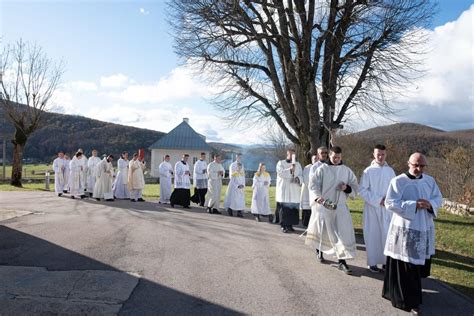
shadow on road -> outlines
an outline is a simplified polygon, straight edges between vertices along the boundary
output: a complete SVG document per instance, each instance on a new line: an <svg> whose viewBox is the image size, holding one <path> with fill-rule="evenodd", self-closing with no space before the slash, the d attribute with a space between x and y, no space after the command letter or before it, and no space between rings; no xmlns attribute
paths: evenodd
<svg viewBox="0 0 474 316"><path fill-rule="evenodd" d="M4 266L43 267L50 271L93 270L100 270L113 271L125 273L111 266L90 258L47 241L19 231L0 225L0 265ZM147 315L151 314L170 315L185 314L242 315L242 313L187 294L140 277L137 285L128 299L124 303L119 313L125 315L134 314ZM0 305L0 313L2 309Z"/></svg>

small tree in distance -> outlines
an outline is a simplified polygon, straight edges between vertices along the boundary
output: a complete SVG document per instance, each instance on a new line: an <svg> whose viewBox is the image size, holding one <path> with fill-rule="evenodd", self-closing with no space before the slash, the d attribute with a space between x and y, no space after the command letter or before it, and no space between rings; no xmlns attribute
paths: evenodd
<svg viewBox="0 0 474 316"><path fill-rule="evenodd" d="M48 110L49 102L60 81L63 71L63 64L54 62L48 58L39 46L26 43L21 40L14 44L6 46L3 51L0 67L0 106L4 109L4 114L14 127L14 133L11 141L14 144L12 166L11 185L21 187L23 152L29 137L41 127L41 122L44 112Z"/></svg>

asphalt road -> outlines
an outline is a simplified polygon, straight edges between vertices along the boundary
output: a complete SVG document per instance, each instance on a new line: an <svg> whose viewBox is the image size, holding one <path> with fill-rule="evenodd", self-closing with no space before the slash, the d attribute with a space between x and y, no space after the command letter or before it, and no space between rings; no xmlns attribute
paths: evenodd
<svg viewBox="0 0 474 316"><path fill-rule="evenodd" d="M313 251L304 245L304 239L299 237L302 227L295 234L282 234L278 226L264 222L258 223L247 213L244 219L219 215L209 215L201 208L184 209L159 206L155 201L132 203L128 201L100 202L91 199L77 200L56 196L50 192L0 192L0 315L51 313L76 314L146 314L175 315L179 314L228 315L246 314L265 315L401 315L408 314L392 307L390 303L381 297L383 275L370 273L365 267L366 256L364 245L359 243L357 260L348 262L354 272L352 276L345 275L332 265L335 261L322 264L316 262ZM424 291L422 313L430 315L473 315L474 303L436 280L428 279L423 282Z"/></svg>

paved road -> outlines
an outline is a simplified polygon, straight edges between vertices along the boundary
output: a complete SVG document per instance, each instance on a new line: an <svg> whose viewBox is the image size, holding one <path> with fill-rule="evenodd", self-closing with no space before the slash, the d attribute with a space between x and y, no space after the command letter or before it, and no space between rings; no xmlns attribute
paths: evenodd
<svg viewBox="0 0 474 316"><path fill-rule="evenodd" d="M37 313L82 314L170 314L236 315L245 314L272 315L404 315L408 313L393 308L389 302L381 298L382 275L369 273L365 268L365 253L363 244L358 244L358 259L350 262L354 272L354 276L347 276L331 265L317 263L312 252L297 234L283 235L276 226L263 222L258 224L248 215L243 219L207 214L200 207L189 210L159 207L156 202L131 203L127 201L101 202L60 198L49 192L0 192L0 315ZM472 315L474 311L473 303L436 281L428 278L424 284L424 302L421 311L430 315Z"/></svg>

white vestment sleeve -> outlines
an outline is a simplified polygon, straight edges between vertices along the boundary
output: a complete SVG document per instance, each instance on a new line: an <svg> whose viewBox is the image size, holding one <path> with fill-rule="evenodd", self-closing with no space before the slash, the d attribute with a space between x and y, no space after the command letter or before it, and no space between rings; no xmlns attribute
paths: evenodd
<svg viewBox="0 0 474 316"><path fill-rule="evenodd" d="M285 169L285 167L282 163L282 161L279 161L277 164L276 169L277 175L282 178L290 179L293 177L290 170L291 170L291 164L290 167Z"/></svg>
<svg viewBox="0 0 474 316"><path fill-rule="evenodd" d="M387 193L385 201L385 205L386 209L395 213L405 219L411 220L415 217L416 209L416 200L402 200L403 188L397 186L396 177L390 183Z"/></svg>
<svg viewBox="0 0 474 316"><path fill-rule="evenodd" d="M366 203L374 207L379 207L383 197L370 187L370 176L367 172L367 170L365 170L361 178L359 192L360 195Z"/></svg>
<svg viewBox="0 0 474 316"><path fill-rule="evenodd" d="M432 207L434 213L434 217L437 217L439 208L442 206L442 195L437 185L433 180L433 186L429 201Z"/></svg>

